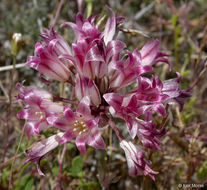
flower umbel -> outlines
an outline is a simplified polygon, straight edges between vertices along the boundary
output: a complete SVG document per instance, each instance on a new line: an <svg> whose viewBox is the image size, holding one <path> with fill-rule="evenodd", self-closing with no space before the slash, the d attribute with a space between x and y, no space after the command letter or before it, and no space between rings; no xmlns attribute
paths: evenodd
<svg viewBox="0 0 207 190"><path fill-rule="evenodd" d="M138 138L143 146L146 148L162 150L163 145L160 139L166 132L165 128L156 123L153 117L157 112L160 117L167 117L166 104L178 104L182 109L185 98L190 96L189 91L180 89L181 78L177 72L177 78L161 81L158 77L150 76L149 72L153 72L154 66L157 62L167 63L171 67L167 59L168 55L159 51L159 40L154 40L149 42L140 50L128 51L125 43L117 39L117 35L119 31L119 24L124 20L120 17L116 18L112 10L108 8L110 15L105 25L105 29L101 31L96 23L98 16L92 17L85 19L82 14L77 14L76 19L76 23L68 22L62 24L62 27L68 26L72 27L76 37L71 46L53 28L44 30L42 36L42 41L36 43L35 47L34 56L29 56L26 65L38 71L43 75L51 80L50 84L55 81L67 83L71 90L71 96L66 98L60 97L45 90L34 86L26 87L19 83L17 85L19 92L17 99L22 101L25 106L24 109L17 113L17 117L26 120L26 133L28 137L39 134L41 130L45 130L49 127L55 131L61 131L38 143L31 149L26 151L27 157L27 162L30 161L37 163L39 173L43 175L40 169L39 164L40 160L50 151L55 148L74 139L78 149L82 154L86 154L86 144L96 149L105 149L106 146L102 137L103 131L108 127L112 128L120 141L120 145L125 153L130 175L143 175L151 177L154 181L154 175L159 173L154 171L149 167L150 162L145 159L145 152L139 146L124 138L114 122L113 118L121 118L125 123L129 134L132 139Z"/></svg>

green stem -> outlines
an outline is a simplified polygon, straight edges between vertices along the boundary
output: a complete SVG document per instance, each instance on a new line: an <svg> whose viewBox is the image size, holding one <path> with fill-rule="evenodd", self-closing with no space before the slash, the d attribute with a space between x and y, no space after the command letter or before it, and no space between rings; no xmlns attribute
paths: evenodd
<svg viewBox="0 0 207 190"><path fill-rule="evenodd" d="M17 157L18 151L19 153L20 146L22 142L24 135L24 130L25 132L26 123L22 129L22 132L18 146L16 151L15 156L12 162L10 173L9 182L9 188L8 189L10 190L12 187L12 177L14 165L15 161Z"/></svg>

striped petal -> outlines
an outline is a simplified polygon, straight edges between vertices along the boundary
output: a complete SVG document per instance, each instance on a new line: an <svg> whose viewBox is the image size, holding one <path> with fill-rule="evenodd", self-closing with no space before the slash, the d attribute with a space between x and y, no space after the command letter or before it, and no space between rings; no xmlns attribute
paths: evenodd
<svg viewBox="0 0 207 190"><path fill-rule="evenodd" d="M108 7L107 7L110 13L110 16L108 20L107 21L104 32L103 31L104 39L105 44L109 44L107 43L112 40L115 34L116 30L116 19L114 14L112 10L113 9L111 9Z"/></svg>
<svg viewBox="0 0 207 190"><path fill-rule="evenodd" d="M90 100L88 96L85 96L81 101L78 106L77 108L77 112L84 116L88 118L92 117L91 115L90 104Z"/></svg>
<svg viewBox="0 0 207 190"><path fill-rule="evenodd" d="M89 136L88 137L87 144L90 146L94 147L96 149L103 149L105 148L105 144L97 128L95 126L90 132Z"/></svg>
<svg viewBox="0 0 207 190"><path fill-rule="evenodd" d="M77 136L73 133L73 128L70 128L69 130L65 132L61 139L60 138L59 144L63 144L68 142L73 138Z"/></svg>
<svg viewBox="0 0 207 190"><path fill-rule="evenodd" d="M86 148L85 143L86 143L88 134L84 134L82 135L78 135L76 138L76 145L79 151L83 154L87 153L86 152Z"/></svg>
<svg viewBox="0 0 207 190"><path fill-rule="evenodd" d="M150 42L145 45L140 51L142 60L142 65L151 65L155 58L156 58L159 48L159 41L157 40L152 41L154 42Z"/></svg>

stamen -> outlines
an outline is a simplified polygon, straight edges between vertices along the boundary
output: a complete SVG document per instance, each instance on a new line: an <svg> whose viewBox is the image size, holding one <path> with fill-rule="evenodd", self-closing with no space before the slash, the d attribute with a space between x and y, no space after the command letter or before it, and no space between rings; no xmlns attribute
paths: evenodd
<svg viewBox="0 0 207 190"><path fill-rule="evenodd" d="M84 121L80 120L82 121L75 120L74 124L73 125L74 127L73 132L77 132L80 136L82 133L88 132L86 131L88 130L86 125Z"/></svg>
<svg viewBox="0 0 207 190"><path fill-rule="evenodd" d="M40 118L41 121L44 117L44 116L43 112L38 111L40 112L35 112L35 115L38 115Z"/></svg>
<svg viewBox="0 0 207 190"><path fill-rule="evenodd" d="M87 129L85 129L82 131L83 133L87 131Z"/></svg>
<svg viewBox="0 0 207 190"><path fill-rule="evenodd" d="M82 133L82 131L80 131L79 134L80 136Z"/></svg>

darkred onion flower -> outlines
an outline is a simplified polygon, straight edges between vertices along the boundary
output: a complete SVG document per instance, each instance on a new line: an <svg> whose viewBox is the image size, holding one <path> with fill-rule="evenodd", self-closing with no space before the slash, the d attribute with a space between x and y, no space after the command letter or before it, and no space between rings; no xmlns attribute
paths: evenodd
<svg viewBox="0 0 207 190"><path fill-rule="evenodd" d="M60 132L38 143L26 152L29 161L37 163L39 173L43 175L39 167L40 160L51 150L74 139L77 147L80 152L86 154L86 145L92 146L96 149L105 149L105 144L101 135L103 130L110 126L113 129L120 141L120 145L125 153L129 169L129 175L141 175L150 176L154 181L154 175L158 173L149 168L150 162L146 160L144 151L136 145L124 138L114 122L112 118L120 118L124 121L129 134L132 139L138 138L143 146L146 148L162 150L162 145L161 138L166 132L164 126L157 126L153 119L153 114L156 113L163 117L167 117L166 108L167 104L177 104L182 108L184 104L184 99L190 96L189 90L180 90L181 77L177 72L177 78L162 81L158 78L148 73L153 71L153 67L157 62L167 63L171 67L167 59L168 55L159 51L160 45L158 39L148 43L140 50L129 51L126 44L118 39L119 25L124 19L120 17L116 18L112 10L108 8L110 16L106 22L104 30L100 30L96 23L98 16L91 16L86 19L79 13L76 17L76 23L68 22L62 24L63 27L68 26L72 27L75 34L75 38L71 46L52 28L48 30L44 29L41 42L37 42L35 46L34 56L29 56L26 65L40 72L42 75L47 77L53 82L53 80L69 84L72 90L70 98L58 97L42 89L32 86L26 87L18 83L19 94L16 99L22 100L25 107L17 114L18 118L26 119L26 133L29 138L32 135L39 135L40 131L49 127L58 129ZM150 77L142 76L147 73Z"/></svg>

